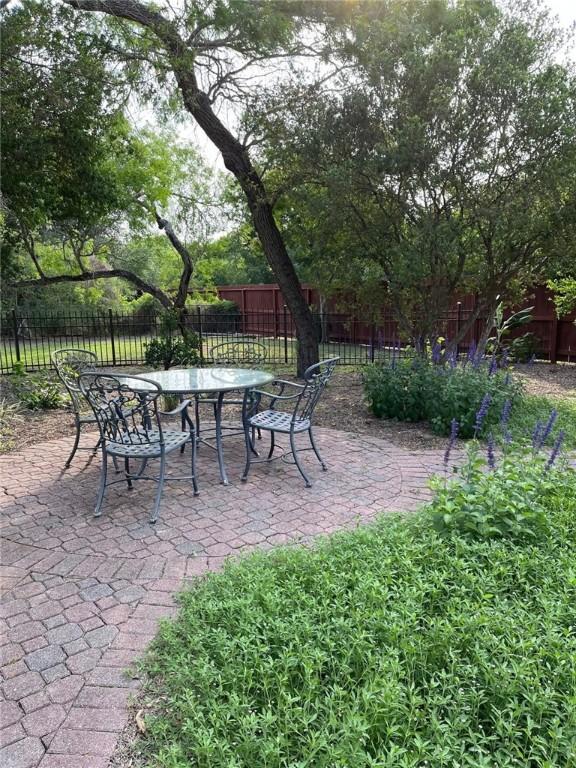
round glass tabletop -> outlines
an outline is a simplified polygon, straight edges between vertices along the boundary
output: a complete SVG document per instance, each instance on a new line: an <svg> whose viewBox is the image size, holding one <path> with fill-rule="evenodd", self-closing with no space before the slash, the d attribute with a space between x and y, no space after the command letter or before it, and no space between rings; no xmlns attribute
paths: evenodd
<svg viewBox="0 0 576 768"><path fill-rule="evenodd" d="M258 370L235 368L212 368L173 369L142 374L142 378L154 381L160 385L163 391L169 394L212 393L246 389L262 386L274 380L275 376L268 372ZM135 391L146 391L146 383L140 379L140 375L135 375L131 377L122 377L122 381Z"/></svg>

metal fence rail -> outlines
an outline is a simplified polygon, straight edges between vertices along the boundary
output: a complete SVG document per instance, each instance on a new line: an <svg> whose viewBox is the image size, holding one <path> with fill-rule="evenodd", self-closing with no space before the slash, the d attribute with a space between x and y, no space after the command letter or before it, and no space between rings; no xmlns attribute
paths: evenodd
<svg viewBox="0 0 576 768"><path fill-rule="evenodd" d="M51 352L64 347L80 347L94 352L103 366L138 366L144 363L147 342L158 335L161 326L159 313L133 314L109 311L97 314L67 313L37 316L12 312L0 318L0 374L9 373L18 368L33 372L51 367ZM272 310L222 312L206 305L193 308L187 319L189 329L197 334L202 363L211 364L211 350L216 344L239 339L254 339L263 344L267 351L266 364L295 366L297 351L295 327L287 307ZM341 365L360 365L391 356L400 343L397 323L391 315L383 314L374 322L354 318L345 314L333 312L314 316L320 347L320 355L324 358L339 356ZM440 331L445 338L452 339L471 312L459 305L457 309L449 313L442 321ZM461 352L480 336L483 323L479 319L460 345ZM552 359L552 355L544 348L540 357ZM564 359L575 361L568 344L568 354Z"/></svg>
<svg viewBox="0 0 576 768"><path fill-rule="evenodd" d="M93 351L103 366L136 366L144 364L146 343L160 332L160 318L159 314L133 315L110 311L99 314L77 313L42 315L25 315L14 311L0 318L0 374L7 374L20 367L28 371L38 371L51 367L51 353L62 347L79 347ZM197 334L203 363L210 364L212 347L223 342L249 338L261 342L267 348L267 361L270 365L295 364L297 352L294 324L286 307L279 312L261 311L249 311L242 313L223 313L205 307L194 310L187 318L189 329ZM390 318L382 318L377 327L337 314L314 317L318 333L321 355L327 357L340 356L341 364L358 365L388 355L398 342L396 323Z"/></svg>

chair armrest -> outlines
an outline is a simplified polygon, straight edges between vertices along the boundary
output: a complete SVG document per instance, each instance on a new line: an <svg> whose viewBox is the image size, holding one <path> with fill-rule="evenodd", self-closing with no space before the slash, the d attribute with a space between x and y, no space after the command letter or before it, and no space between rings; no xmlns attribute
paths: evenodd
<svg viewBox="0 0 576 768"><path fill-rule="evenodd" d="M171 416L176 415L180 413L184 410L191 404L191 400L187 399L182 401L181 401L177 407L170 411L159 411L160 415L165 416Z"/></svg>
<svg viewBox="0 0 576 768"><path fill-rule="evenodd" d="M252 393L257 394L261 396L266 396L274 400L293 400L299 398L301 394L300 392L293 395L279 395L272 393L264 391L258 390L252 390Z"/></svg>
<svg viewBox="0 0 576 768"><path fill-rule="evenodd" d="M287 386L301 389L305 389L305 385L294 382L289 381L285 380L277 379L272 382L272 386L279 386L283 390Z"/></svg>

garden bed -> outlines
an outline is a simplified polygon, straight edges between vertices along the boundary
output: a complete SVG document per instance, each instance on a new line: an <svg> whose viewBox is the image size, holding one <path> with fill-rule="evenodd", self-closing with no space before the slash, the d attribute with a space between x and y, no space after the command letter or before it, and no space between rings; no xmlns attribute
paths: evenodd
<svg viewBox="0 0 576 768"><path fill-rule="evenodd" d="M361 371L338 370L318 406L315 419L318 425L350 432L370 435L388 440L394 444L410 450L435 449L445 446L445 438L433 435L425 423L417 424L378 419L369 412L364 400ZM517 375L524 382L527 395L550 398L552 403L541 403L541 410L549 409L555 401L564 401L573 407L576 432L576 365L554 365L540 363L530 366L516 366ZM17 435L10 450L17 450L32 442L41 442L74 433L73 419L70 413L62 409L52 411L23 411L23 420L17 426ZM3 396L11 400L9 388L5 386ZM129 368L122 371L143 372L143 368ZM530 415L530 425L534 424L535 419L533 410ZM294 378L280 371L279 375Z"/></svg>

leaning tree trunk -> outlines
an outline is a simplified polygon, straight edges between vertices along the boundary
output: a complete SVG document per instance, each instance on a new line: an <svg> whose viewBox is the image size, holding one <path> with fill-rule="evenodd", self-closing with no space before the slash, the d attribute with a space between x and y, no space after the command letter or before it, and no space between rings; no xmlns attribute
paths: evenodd
<svg viewBox="0 0 576 768"><path fill-rule="evenodd" d="M220 151L226 168L235 176L245 194L255 229L267 260L274 273L295 324L298 338L298 374L302 374L308 366L318 361L318 346L312 314L302 293L300 283L273 214L263 181L251 162L247 151L215 114L208 96L199 88L194 69L194 46L181 36L176 26L157 9L137 0L62 0L75 9L93 12L101 12L136 23L153 31L165 48L186 108L207 136Z"/></svg>
<svg viewBox="0 0 576 768"><path fill-rule="evenodd" d="M189 71L180 72L175 67L175 74L187 108L199 125L220 151L226 168L235 176L243 191L249 207L254 227L267 260L275 276L296 327L298 341L297 362L297 372L301 377L306 369L318 361L318 341L311 311L304 297L298 277L278 227L262 180L250 161L247 151L232 135L215 114L206 95L197 88L194 74Z"/></svg>

